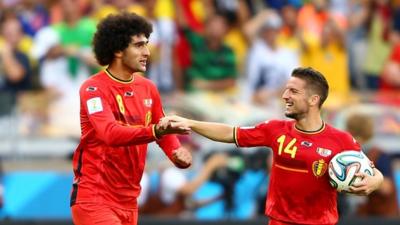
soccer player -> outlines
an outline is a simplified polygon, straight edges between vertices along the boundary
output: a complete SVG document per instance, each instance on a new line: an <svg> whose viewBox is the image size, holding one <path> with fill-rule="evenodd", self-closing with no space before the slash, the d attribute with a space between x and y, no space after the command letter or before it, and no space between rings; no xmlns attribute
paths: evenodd
<svg viewBox="0 0 400 225"><path fill-rule="evenodd" d="M338 220L337 203L336 198L338 193L330 185L327 171L328 163L333 156L344 150L360 150L360 145L347 133L339 130L325 123L321 117L321 107L328 95L328 83L322 74L311 68L298 68L293 70L290 78L285 87L282 97L286 104L285 115L294 120L273 120L264 122L252 127L235 127L223 124L197 121L174 116L164 118L164 126L181 127L187 127L200 134L212 140L229 143L235 143L240 147L268 146L273 150L273 160L268 194L265 212L270 219L269 225L294 224L336 224ZM367 195L379 187L383 179L382 175L378 170L374 169L376 175L372 176L362 173L356 175L362 177L362 181L351 187L351 192L355 194Z"/></svg>
<svg viewBox="0 0 400 225"><path fill-rule="evenodd" d="M82 135L79 145L74 153L73 159L74 179L71 200L72 219L75 225L98 224L111 225L136 225L138 217L137 198L141 190L140 183L144 168L148 142L156 141L171 161L179 168L185 168L190 166L192 159L190 153L184 148L180 144L174 133L187 133L186 129L164 128L157 123L164 115L159 94L154 84L136 72L145 72L149 56L148 39L152 29L151 24L143 18L135 14L123 13L109 16L99 23L93 41L94 53L100 65L107 66L105 70L98 73L86 80L80 89L81 110L80 114Z"/></svg>

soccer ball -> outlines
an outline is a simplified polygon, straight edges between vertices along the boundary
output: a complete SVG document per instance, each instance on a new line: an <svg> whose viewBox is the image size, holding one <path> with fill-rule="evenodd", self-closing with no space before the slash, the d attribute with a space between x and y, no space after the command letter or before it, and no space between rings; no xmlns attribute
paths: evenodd
<svg viewBox="0 0 400 225"><path fill-rule="evenodd" d="M362 179L353 175L359 172L363 172L370 175L374 174L372 167L371 169L370 161L367 157L363 152L355 151L343 151L332 158L329 164L328 172L330 177L330 183L338 192L345 191L349 191L349 187L354 183L358 182Z"/></svg>

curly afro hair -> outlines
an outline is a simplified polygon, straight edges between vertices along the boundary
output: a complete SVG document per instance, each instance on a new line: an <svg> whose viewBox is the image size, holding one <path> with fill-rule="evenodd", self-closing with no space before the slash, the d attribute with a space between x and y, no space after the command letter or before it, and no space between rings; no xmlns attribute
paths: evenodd
<svg viewBox="0 0 400 225"><path fill-rule="evenodd" d="M148 39L152 31L152 25L144 18L133 13L124 12L119 14L113 14L108 16L97 25L97 30L94 35L93 42L93 50L96 58L99 64L103 66L110 64L114 58L114 54L127 48L131 41L132 36L144 34Z"/></svg>

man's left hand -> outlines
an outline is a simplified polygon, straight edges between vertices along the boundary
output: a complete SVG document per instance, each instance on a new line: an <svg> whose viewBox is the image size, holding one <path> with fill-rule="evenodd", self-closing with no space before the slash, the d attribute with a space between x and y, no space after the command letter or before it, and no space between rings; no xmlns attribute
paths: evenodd
<svg viewBox="0 0 400 225"><path fill-rule="evenodd" d="M192 156L190 152L185 148L184 147L180 147L174 151L172 156L173 162L174 163L176 167L183 169L187 168L191 165L192 161Z"/></svg>
<svg viewBox="0 0 400 225"><path fill-rule="evenodd" d="M379 188L383 180L383 176L382 175L378 170L374 169L375 175L373 176L370 175L365 173L356 173L355 176L360 177L362 181L356 182L349 188L350 193L358 195L368 195Z"/></svg>

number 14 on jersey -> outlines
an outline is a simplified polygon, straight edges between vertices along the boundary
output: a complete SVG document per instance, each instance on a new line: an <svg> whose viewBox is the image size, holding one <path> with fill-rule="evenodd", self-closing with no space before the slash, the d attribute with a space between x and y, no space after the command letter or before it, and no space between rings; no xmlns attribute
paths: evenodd
<svg viewBox="0 0 400 225"><path fill-rule="evenodd" d="M277 140L277 141L279 144L278 155L281 155L283 149L283 152L291 155L291 158L295 158L296 152L297 152L297 148L298 147L294 146L297 140L296 138L292 139L285 147L284 145L286 137L286 135L281 135Z"/></svg>

